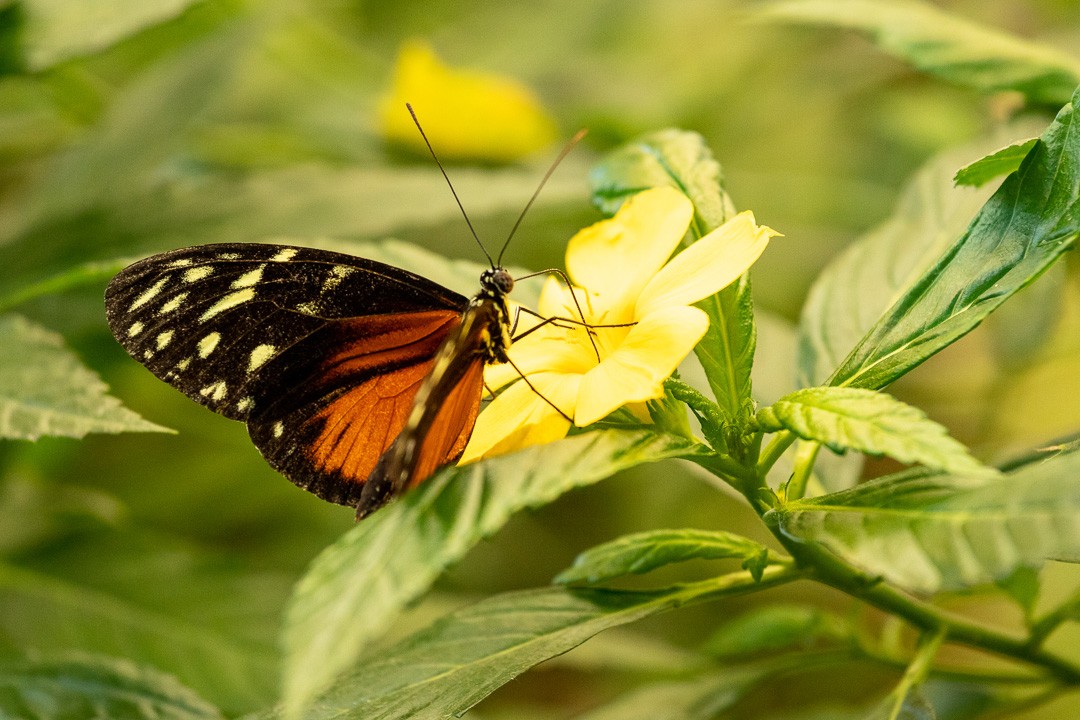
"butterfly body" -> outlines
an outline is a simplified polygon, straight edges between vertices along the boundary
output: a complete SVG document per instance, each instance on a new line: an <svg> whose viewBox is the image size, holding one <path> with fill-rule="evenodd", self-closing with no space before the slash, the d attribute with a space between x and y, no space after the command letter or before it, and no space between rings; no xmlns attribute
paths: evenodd
<svg viewBox="0 0 1080 720"><path fill-rule="evenodd" d="M355 506L361 518L461 455L475 422L483 389L483 367L490 362L505 362L510 340L510 315L506 297L514 282L501 267L484 272L480 293L472 300L405 270L362 258L321 250L262 244L222 244L170 251L135 263L116 276L105 293L109 328L128 352L160 378L221 415L246 422L253 441L270 465L300 486L329 501Z"/></svg>

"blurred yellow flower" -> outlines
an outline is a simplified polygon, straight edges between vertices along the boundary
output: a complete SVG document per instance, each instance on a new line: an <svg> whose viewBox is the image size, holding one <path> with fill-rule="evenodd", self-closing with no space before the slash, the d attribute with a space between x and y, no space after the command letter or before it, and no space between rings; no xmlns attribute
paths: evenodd
<svg viewBox="0 0 1080 720"><path fill-rule="evenodd" d="M513 161L549 146L558 137L555 122L544 110L534 92L518 81L499 75L450 67L444 64L427 44L414 40L404 44L399 52L391 90L381 101L379 109L382 130L388 141L426 154L427 150L405 107L406 102L411 103L421 119L424 129L440 157L505 162Z"/></svg>
<svg viewBox="0 0 1080 720"><path fill-rule="evenodd" d="M566 267L586 321L591 325L628 325L624 327L598 327L593 330L594 347L583 327L543 325L511 346L510 359L547 400L540 397L509 364L489 366L485 379L493 389L512 383L481 412L461 463L563 438L571 424L553 405L582 427L594 423L620 407L664 396L663 383L703 337L710 323L706 314L692 304L716 293L745 273L761 254L776 231L756 224L752 212L740 213L669 260L689 227L694 208L683 194L668 186L644 191L627 201L611 219L601 221L577 233L567 245ZM540 294L539 313L545 317L580 318L570 290L550 277Z"/></svg>

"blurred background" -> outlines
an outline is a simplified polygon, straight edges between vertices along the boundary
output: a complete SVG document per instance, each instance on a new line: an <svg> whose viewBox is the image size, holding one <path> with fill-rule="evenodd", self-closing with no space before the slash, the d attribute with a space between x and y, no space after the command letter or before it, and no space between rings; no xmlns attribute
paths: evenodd
<svg viewBox="0 0 1080 720"><path fill-rule="evenodd" d="M0 293L6 294L87 261L132 258L184 245L226 241L375 241L393 237L452 258L482 260L438 171L415 146L397 139L384 111L404 44L421 40L449 67L508 76L534 92L536 105L520 116L492 113L460 128L481 151L457 150L450 137L443 157L481 238L497 248L560 145L580 127L590 131L544 191L507 254L509 264L533 268L561 265L566 239L601 216L588 203L587 170L604 152L645 132L673 126L702 133L720 162L734 203L783 233L753 270L755 295L762 317L760 394L772 400L793 382L794 326L814 277L839 251L889 217L912 173L941 151L955 152L953 169L1047 124L1054 109L1021 107L1014 97L988 97L926 77L850 33L757 22L752 2L540 0L525 4L481 0L387 3L360 0L256 1L230 0L0 0ZM76 649L128 657L171 672L232 714L258 708L276 698L276 635L288 590L314 555L351 526L353 516L295 488L264 465L241 425L215 416L154 378L116 346L104 324L102 281L25 303L17 311L58 332L126 405L179 433L0 442L0 655ZM1080 382L1080 285L1071 259L972 334L892 388L992 461L1080 427ZM582 549L621 533L655 527L716 527L761 535L750 512L680 464L642 468L520 517L450 573L398 632L473 596L544 584ZM548 664L501 691L477 711L481 717L572 717L629 684L626 673L600 671L638 654L677 658L721 618L733 616L756 598L667 615ZM1080 14L1074 0L961 0L935 3L956 13L1074 54L1080 46ZM833 688L828 677L748 700L733 716L778 713L836 693L838 708L858 706L895 679L880 668L856 668ZM486 136L493 147L525 117L540 124L536 142L509 157L483 153ZM1017 622L1020 614L1002 601L982 599L968 611ZM424 125L439 126L440 101L413 98ZM847 603L827 593L799 587L799 598L844 610ZM1080 710L1064 703L1037 717L1071 717ZM1051 567L1049 583L1067 593L1071 580Z"/></svg>

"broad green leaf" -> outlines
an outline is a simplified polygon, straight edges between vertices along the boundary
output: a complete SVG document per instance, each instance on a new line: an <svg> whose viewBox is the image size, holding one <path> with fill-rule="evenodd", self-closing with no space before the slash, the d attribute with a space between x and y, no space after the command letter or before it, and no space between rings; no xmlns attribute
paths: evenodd
<svg viewBox="0 0 1080 720"><path fill-rule="evenodd" d="M815 387L797 391L758 411L757 419L763 429L770 432L789 430L804 439L822 443L838 453L851 449L873 455L886 455L906 464L919 463L931 468L961 475L993 475L997 474L971 456L965 446L950 436L946 428L931 420L920 410L881 392L856 388Z"/></svg>
<svg viewBox="0 0 1080 720"><path fill-rule="evenodd" d="M958 185L981 186L998 177L1010 174L1018 169L1023 160L1039 138L1030 138L1025 140L1016 142L994 152L959 169L954 176L954 182Z"/></svg>
<svg viewBox="0 0 1080 720"><path fill-rule="evenodd" d="M826 641L841 641L852 637L853 631L843 619L819 608L804 605L774 604L753 609L724 624L705 645L704 651L717 658L737 658L766 653L807 648Z"/></svg>
<svg viewBox="0 0 1080 720"><path fill-rule="evenodd" d="M694 204L695 214L691 230L697 238L720 226L735 210L723 187L721 168L699 134L670 129L647 135L609 154L590 174L594 202L604 213L613 214L626 198L649 187L672 186L686 194ZM756 343L752 298L749 278L745 276L719 293L696 304L709 314L710 325L705 337L695 349L717 402L725 416L733 422L732 435L729 439L733 452L738 452L739 425L746 419L752 406L751 389L751 373Z"/></svg>
<svg viewBox="0 0 1080 720"><path fill-rule="evenodd" d="M107 386L64 347L60 336L17 315L0 316L0 438L35 440L46 434L80 438L91 432L111 433L130 432L172 432L167 429L149 422L123 407L118 400L106 394Z"/></svg>
<svg viewBox="0 0 1080 720"><path fill-rule="evenodd" d="M979 212L966 231L921 273L915 269L922 263L906 265L910 280L897 285L900 292L832 375L827 384L880 389L975 328L991 312L1050 267L1072 245L1080 232L1080 133L1072 104L1064 108L1027 156L1019 169L1007 178Z"/></svg>
<svg viewBox="0 0 1080 720"><path fill-rule="evenodd" d="M625 693L601 707L581 715L575 716L575 720L713 720L718 714L734 705L755 685L766 677L766 670L754 668L715 668L709 672L687 679L650 683Z"/></svg>
<svg viewBox="0 0 1080 720"><path fill-rule="evenodd" d="M569 490L597 482L622 469L665 458L692 456L701 446L689 440L647 432L604 431L590 433L485 462L445 470L393 504L365 520L320 555L298 586L288 609L284 634L285 660L285 703L292 709L302 706L340 673L352 665L407 604L425 592L444 569L462 557L473 545L500 529L512 514L524 508L544 505Z"/></svg>
<svg viewBox="0 0 1080 720"><path fill-rule="evenodd" d="M13 718L48 718L52 720L83 720L87 718L107 718L114 720L214 720L224 717L220 711L169 675L123 660L102 657L78 655L59 659L0 664L0 715Z"/></svg>
<svg viewBox="0 0 1080 720"><path fill-rule="evenodd" d="M233 708L257 707L264 703L272 685L275 665L272 654L213 632L197 622L152 610L123 598L55 577L0 565L0 636L17 647L54 650L75 649L131 658L175 673L185 684Z"/></svg>
<svg viewBox="0 0 1080 720"><path fill-rule="evenodd" d="M866 483L851 490L792 503L766 515L766 519L795 541L820 543L832 553L868 572L912 591L927 593L964 589L1001 582L1021 568L1040 568L1046 559L1080 562L1080 486L1076 481L1080 468L1080 451L1052 455L1013 470L1000 479L979 481L915 470Z"/></svg>
<svg viewBox="0 0 1080 720"><path fill-rule="evenodd" d="M589 549L578 556L571 567L559 574L554 581L558 583L596 583L629 574L643 574L665 565L696 559L753 559L768 553L767 548L756 542L730 532L691 529L648 531L625 536Z"/></svg>
<svg viewBox="0 0 1080 720"><path fill-rule="evenodd" d="M624 625L676 607L768 587L796 577L797 572L771 567L760 584L744 572L655 592L628 592L594 589L546 588L494 596L454 613L393 646L378 651L311 705L303 716L309 720L332 718L340 720L440 719L461 714L502 685L537 664L572 649L603 630ZM268 717L286 716L276 711Z"/></svg>
<svg viewBox="0 0 1080 720"><path fill-rule="evenodd" d="M40 71L69 58L99 51L120 40L153 25L173 19L198 0L156 0L152 3L141 0L82 0L74 4L63 0L23 0L21 4L24 18L23 37L30 70Z"/></svg>
<svg viewBox="0 0 1080 720"><path fill-rule="evenodd" d="M1080 80L1080 59L1048 46L1026 40L952 14L929 3L916 0L789 0L768 4L758 15L761 19L847 28L864 33L882 50L946 81L988 93L1010 90L1023 92L1031 101L1056 106L1066 103Z"/></svg>
<svg viewBox="0 0 1080 720"><path fill-rule="evenodd" d="M955 167L971 157L984 155L1001 145L998 140L982 140L969 147L949 152L934 158L918 171L903 191L892 216L837 256L818 277L812 286L800 318L798 374L800 386L822 385L880 317L898 298L902 297L965 230L979 209L993 193L993 188L955 187L951 179ZM1032 130L1025 126L1014 130L1017 134Z"/></svg>

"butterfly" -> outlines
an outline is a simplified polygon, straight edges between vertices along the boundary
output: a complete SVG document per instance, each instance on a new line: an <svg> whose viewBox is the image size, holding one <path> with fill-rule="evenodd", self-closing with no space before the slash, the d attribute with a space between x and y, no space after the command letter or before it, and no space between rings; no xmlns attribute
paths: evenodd
<svg viewBox="0 0 1080 720"><path fill-rule="evenodd" d="M149 257L122 270L106 290L106 315L111 331L123 347L154 374L198 402L227 417L246 422L252 441L274 469L326 501L355 506L361 518L462 455L477 416L483 392L483 366L509 360L511 317L506 295L514 288L511 274L500 266L487 269L480 276L481 291L471 299L403 269L359 257L318 249L262 244L219 244L180 249Z"/></svg>
<svg viewBox="0 0 1080 720"><path fill-rule="evenodd" d="M165 252L134 263L115 276L106 289L106 315L111 332L128 353L158 377L217 413L246 423L253 443L272 467L299 486L330 502L356 506L359 520L461 456L475 424L484 390L484 366L508 362L513 324L507 297L515 283L510 273L486 251L472 232L491 265L480 274L480 292L470 299L411 272L368 259L324 250L268 244L213 244ZM503 252L551 173L584 133L580 131L549 168L503 244ZM449 178L432 149L432 155L449 185Z"/></svg>

